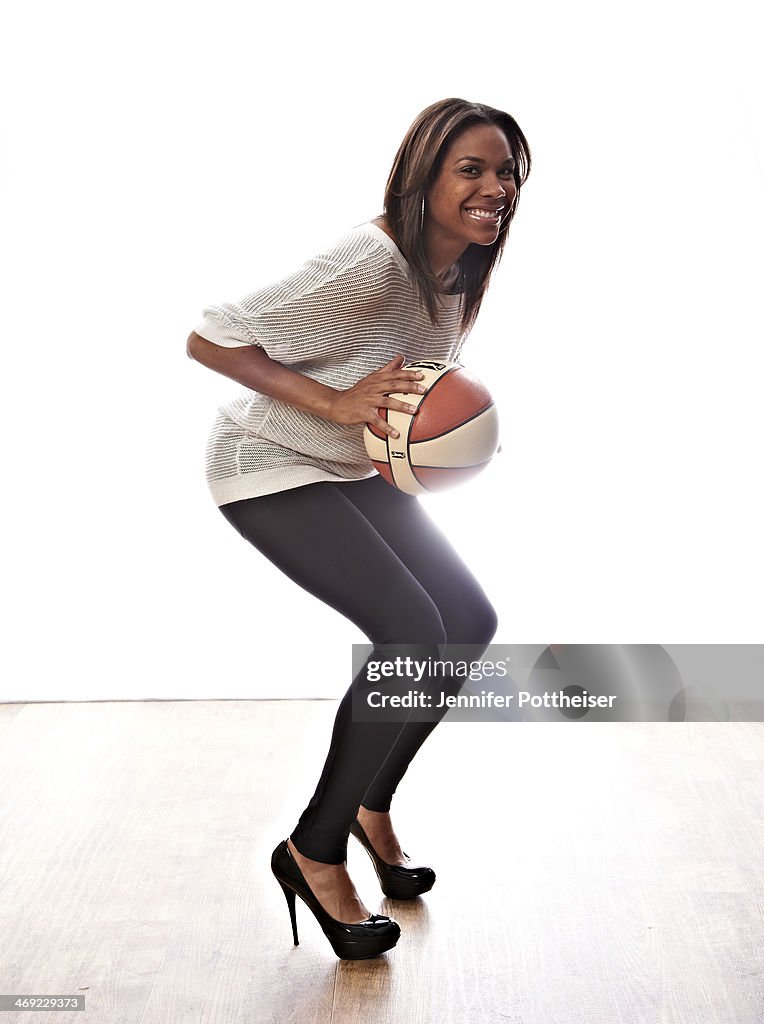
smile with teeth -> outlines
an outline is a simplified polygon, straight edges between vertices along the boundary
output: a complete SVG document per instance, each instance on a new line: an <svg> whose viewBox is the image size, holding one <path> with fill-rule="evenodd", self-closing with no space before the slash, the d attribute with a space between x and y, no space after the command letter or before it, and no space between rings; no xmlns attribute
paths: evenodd
<svg viewBox="0 0 764 1024"><path fill-rule="evenodd" d="M475 219L482 220L499 221L503 207L496 209L470 208L465 207L465 212Z"/></svg>

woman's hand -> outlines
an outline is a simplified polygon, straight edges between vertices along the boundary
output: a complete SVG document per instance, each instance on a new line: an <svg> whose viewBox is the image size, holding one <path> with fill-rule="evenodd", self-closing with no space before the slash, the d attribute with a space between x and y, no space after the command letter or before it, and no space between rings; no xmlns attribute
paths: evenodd
<svg viewBox="0 0 764 1024"><path fill-rule="evenodd" d="M379 408L387 408L408 413L416 413L416 406L388 397L392 393L423 393L427 388L414 382L424 379L424 375L416 369L400 369L405 360L404 355L398 355L379 369L362 378L349 389L338 391L332 400L328 418L336 422L346 424L368 424L376 427L382 432L398 438L399 433L377 413Z"/></svg>

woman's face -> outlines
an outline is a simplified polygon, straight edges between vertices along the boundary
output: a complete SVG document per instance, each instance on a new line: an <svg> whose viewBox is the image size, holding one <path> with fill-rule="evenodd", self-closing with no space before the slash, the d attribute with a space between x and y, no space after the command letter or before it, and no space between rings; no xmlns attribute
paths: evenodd
<svg viewBox="0 0 764 1024"><path fill-rule="evenodd" d="M468 244L489 245L496 241L502 220L508 213L516 193L514 178L514 160L507 138L497 125L479 124L466 130L453 141L445 154L438 177L425 198L425 215L424 230L432 243L452 249L459 243L462 252Z"/></svg>

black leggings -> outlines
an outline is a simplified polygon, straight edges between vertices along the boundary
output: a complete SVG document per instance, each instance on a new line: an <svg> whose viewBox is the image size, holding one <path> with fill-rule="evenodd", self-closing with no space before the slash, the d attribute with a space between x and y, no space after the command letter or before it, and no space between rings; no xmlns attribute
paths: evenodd
<svg viewBox="0 0 764 1024"><path fill-rule="evenodd" d="M320 482L223 505L219 509L238 532L295 582L356 624L376 647L386 644L384 657L389 657L390 645L412 645L429 656L471 661L486 649L496 631L497 617L482 589L438 527L428 517L417 499L393 488L380 475L347 483ZM364 666L339 704L325 765L314 794L290 837L299 851L311 859L334 864L345 862L349 829L361 804L369 810L388 811L395 791L410 762L438 721L354 721L351 697L359 685L367 686Z"/></svg>

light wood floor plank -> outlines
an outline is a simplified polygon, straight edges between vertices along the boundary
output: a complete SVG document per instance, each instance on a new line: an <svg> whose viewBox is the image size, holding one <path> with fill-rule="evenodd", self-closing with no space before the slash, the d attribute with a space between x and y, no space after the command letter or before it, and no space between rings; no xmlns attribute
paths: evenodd
<svg viewBox="0 0 764 1024"><path fill-rule="evenodd" d="M394 803L394 820L407 852L437 868L434 890L418 902L388 902L380 892L368 857L351 836L349 867L366 905L397 918L404 932L398 946L385 957L354 963L337 961L309 910L298 900L299 947L293 947L286 902L268 867L271 850L290 830L311 794L328 745L336 704L329 701L197 701L0 705L0 992L87 994L87 1013L4 1013L3 1024L74 1021L78 1024L277 1024L351 1024L370 1017L378 1024L759 1024L764 1015L764 726L760 723L446 723L438 728L413 763Z"/></svg>

